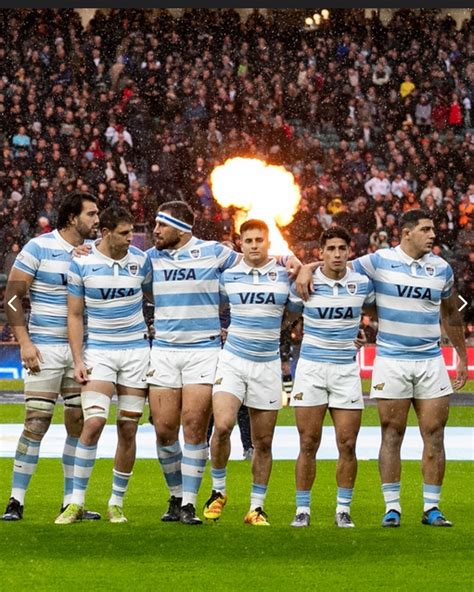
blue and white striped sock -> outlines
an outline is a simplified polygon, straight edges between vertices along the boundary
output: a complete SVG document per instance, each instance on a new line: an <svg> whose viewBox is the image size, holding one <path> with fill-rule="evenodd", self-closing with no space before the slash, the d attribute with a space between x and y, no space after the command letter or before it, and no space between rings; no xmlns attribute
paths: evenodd
<svg viewBox="0 0 474 592"><path fill-rule="evenodd" d="M423 483L423 493L424 509L424 513L435 507L439 508L439 504L441 495L441 486Z"/></svg>
<svg viewBox="0 0 474 592"><path fill-rule="evenodd" d="M226 493L226 466L222 469L217 469L213 467L211 468L212 484L212 489L221 492L224 496Z"/></svg>
<svg viewBox="0 0 474 592"><path fill-rule="evenodd" d="M97 451L97 445L89 446L84 445L79 441L76 448L76 451L74 467L74 479L73 492L71 498L71 503L82 505L84 505L85 495L89 481L95 462Z"/></svg>
<svg viewBox="0 0 474 592"><path fill-rule="evenodd" d="M32 476L36 469L39 456L40 442L26 437L22 435L18 442L15 454L11 496L20 502L21 505L24 505L24 498Z"/></svg>
<svg viewBox="0 0 474 592"><path fill-rule="evenodd" d="M391 510L395 510L401 513L400 498L400 488L401 490L400 482L396 482L394 483L386 483L382 484L382 491L386 507L386 513Z"/></svg>
<svg viewBox="0 0 474 592"><path fill-rule="evenodd" d="M345 512L350 514L350 507L353 495L353 488L347 488L337 487L337 500L336 513Z"/></svg>
<svg viewBox="0 0 474 592"><path fill-rule="evenodd" d="M71 498L73 490L74 462L76 449L79 439L71 436L67 436L64 447L62 457L62 464L64 476L64 488L63 507L67 506L71 502Z"/></svg>
<svg viewBox="0 0 474 592"><path fill-rule="evenodd" d="M208 446L207 441L196 445L193 445L185 443L181 465L183 487L182 506L189 504L196 506L197 495L202 481L208 455Z"/></svg>
<svg viewBox="0 0 474 592"><path fill-rule="evenodd" d="M259 507L263 509L266 495L267 491L267 485L263 485L252 483L251 495L250 504L250 511L252 511Z"/></svg>
<svg viewBox="0 0 474 592"><path fill-rule="evenodd" d="M129 481L133 473L132 472L128 473L121 472L113 468L113 474L112 493L108 503L109 506L114 505L118 506L123 507L123 499L128 487Z"/></svg>
<svg viewBox="0 0 474 592"><path fill-rule="evenodd" d="M305 514L310 514L311 494L311 490L296 490L296 514L307 513Z"/></svg>
<svg viewBox="0 0 474 592"><path fill-rule="evenodd" d="M174 442L176 443L164 446L156 445L158 459L168 488L171 496L182 498L182 474L181 470L182 456L181 446L179 441Z"/></svg>

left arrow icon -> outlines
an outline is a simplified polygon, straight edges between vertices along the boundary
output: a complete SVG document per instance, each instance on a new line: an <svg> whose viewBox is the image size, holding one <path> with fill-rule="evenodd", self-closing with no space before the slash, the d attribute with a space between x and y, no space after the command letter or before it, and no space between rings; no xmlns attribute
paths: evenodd
<svg viewBox="0 0 474 592"><path fill-rule="evenodd" d="M8 305L14 312L17 312L17 308L13 305L13 303L17 297L15 294L7 303Z"/></svg>

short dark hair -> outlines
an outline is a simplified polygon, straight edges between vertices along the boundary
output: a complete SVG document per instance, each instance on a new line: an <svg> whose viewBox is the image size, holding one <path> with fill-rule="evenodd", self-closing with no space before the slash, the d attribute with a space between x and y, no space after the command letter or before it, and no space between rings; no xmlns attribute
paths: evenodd
<svg viewBox="0 0 474 592"><path fill-rule="evenodd" d="M86 192L75 191L65 196L59 207L58 214L57 225L58 231L68 227L71 221L71 217L75 217L80 215L82 211L84 202L87 201L97 203L97 199L93 194Z"/></svg>
<svg viewBox="0 0 474 592"><path fill-rule="evenodd" d="M249 219L242 224L240 228L240 235L247 231L254 230L260 230L268 235L269 233L269 228L267 224L263 220L257 219Z"/></svg>
<svg viewBox="0 0 474 592"><path fill-rule="evenodd" d="M349 247L351 241L351 237L347 230L341 227L337 226L338 227L333 227L326 230L321 234L319 244L320 244L320 248L324 248L328 240L336 238L342 239Z"/></svg>
<svg viewBox="0 0 474 592"><path fill-rule="evenodd" d="M168 211L174 217L183 222L192 226L194 223L194 213L192 209L186 202L177 200L173 200L164 203L159 206L158 212Z"/></svg>
<svg viewBox="0 0 474 592"><path fill-rule="evenodd" d="M100 229L104 228L110 231L115 230L120 223L126 223L133 224L133 218L130 212L126 209L122 207L111 206L104 210L101 214L99 220L99 225Z"/></svg>
<svg viewBox="0 0 474 592"><path fill-rule="evenodd" d="M401 232L404 228L408 228L411 230L417 225L419 221L423 219L427 219L432 220L432 216L427 210L421 209L414 209L406 212L400 217L399 224L399 229Z"/></svg>

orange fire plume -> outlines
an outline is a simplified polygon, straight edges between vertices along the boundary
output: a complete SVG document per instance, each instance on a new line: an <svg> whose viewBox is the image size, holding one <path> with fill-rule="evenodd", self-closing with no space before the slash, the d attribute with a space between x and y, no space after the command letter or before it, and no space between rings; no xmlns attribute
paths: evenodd
<svg viewBox="0 0 474 592"><path fill-rule="evenodd" d="M301 197L300 188L295 182L293 174L281 166L268 165L263 161L258 159L237 157L228 160L222 165L215 168L211 174L211 184L214 197L221 206L226 208L232 206L238 209L234 222L234 229L238 232L242 223L248 219L253 218L264 220L270 228L271 250L273 254L283 255L291 252L287 243L282 236L277 226L284 227L291 222L297 210Z"/></svg>

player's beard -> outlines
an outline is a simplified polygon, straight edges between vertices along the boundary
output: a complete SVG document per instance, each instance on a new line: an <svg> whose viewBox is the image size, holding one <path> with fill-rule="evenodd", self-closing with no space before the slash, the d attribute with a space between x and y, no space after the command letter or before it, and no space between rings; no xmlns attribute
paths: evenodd
<svg viewBox="0 0 474 592"><path fill-rule="evenodd" d="M98 238L97 237L99 228L97 227L90 228L86 226L86 225L79 222L78 221L77 230L77 231L81 237L85 240L89 239L89 240Z"/></svg>
<svg viewBox="0 0 474 592"><path fill-rule="evenodd" d="M166 242L162 242L158 245L155 240L155 246L157 250L171 250L177 247L181 239L182 238L178 236L174 239L170 238Z"/></svg>

